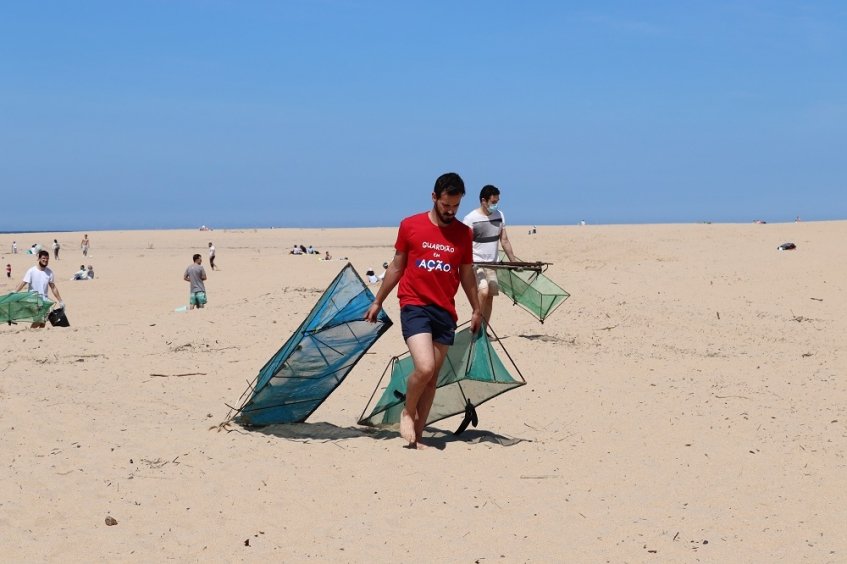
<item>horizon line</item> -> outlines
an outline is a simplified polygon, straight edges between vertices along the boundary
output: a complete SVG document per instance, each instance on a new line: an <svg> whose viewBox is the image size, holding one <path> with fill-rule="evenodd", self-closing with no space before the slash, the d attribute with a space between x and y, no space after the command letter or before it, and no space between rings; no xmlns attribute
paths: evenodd
<svg viewBox="0 0 847 564"><path fill-rule="evenodd" d="M20 235L58 233L113 232L122 231L181 231L220 232L240 230L332 230L396 228L400 222L396 225L310 227L298 226L233 226L217 228L193 227L130 227L108 228L70 229L7 230L0 231L0 235ZM821 219L819 220L806 220L776 221L772 222L761 220L755 220L742 222L734 221L682 221L660 222L583 223L541 224L511 224L510 227L577 227L600 226L638 226L661 225L759 225L775 224L782 225L796 223L819 223L845 221L846 219Z"/></svg>

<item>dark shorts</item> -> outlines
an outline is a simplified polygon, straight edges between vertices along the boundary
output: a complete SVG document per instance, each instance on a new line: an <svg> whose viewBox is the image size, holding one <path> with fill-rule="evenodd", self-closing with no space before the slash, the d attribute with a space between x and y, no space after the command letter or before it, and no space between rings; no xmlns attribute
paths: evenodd
<svg viewBox="0 0 847 564"><path fill-rule="evenodd" d="M452 345L454 341L456 324L449 312L435 305L417 306L411 305L401 307L401 325L404 341L414 335L422 333L431 333L433 342L446 345Z"/></svg>

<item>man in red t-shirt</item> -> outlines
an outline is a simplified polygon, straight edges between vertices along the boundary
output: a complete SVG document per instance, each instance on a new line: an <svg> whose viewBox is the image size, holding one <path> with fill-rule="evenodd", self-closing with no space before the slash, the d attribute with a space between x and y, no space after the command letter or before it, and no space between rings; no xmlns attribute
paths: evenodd
<svg viewBox="0 0 847 564"><path fill-rule="evenodd" d="M374 323L384 300L399 282L398 295L401 308L401 328L414 364L414 370L408 379L405 405L400 417L400 434L412 447L421 448L420 440L435 395L437 378L449 347L453 344L457 318L454 299L460 283L472 308L471 331L475 333L481 322L472 255L473 231L455 218L465 190L461 177L455 173L445 173L436 180L432 196L433 206L431 210L405 218L401 223L395 245L395 257L388 267L382 284L365 318Z"/></svg>

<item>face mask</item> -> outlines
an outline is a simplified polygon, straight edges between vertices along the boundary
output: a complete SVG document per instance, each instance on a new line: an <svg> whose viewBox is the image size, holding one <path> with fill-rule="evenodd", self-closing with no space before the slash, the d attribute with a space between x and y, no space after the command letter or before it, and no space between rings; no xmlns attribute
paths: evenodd
<svg viewBox="0 0 847 564"><path fill-rule="evenodd" d="M488 204L487 209L491 212L497 211L499 204Z"/></svg>

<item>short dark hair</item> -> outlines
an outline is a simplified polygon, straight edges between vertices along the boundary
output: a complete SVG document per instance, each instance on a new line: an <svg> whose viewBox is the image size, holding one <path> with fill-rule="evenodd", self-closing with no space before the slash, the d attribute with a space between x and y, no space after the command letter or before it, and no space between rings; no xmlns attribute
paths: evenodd
<svg viewBox="0 0 847 564"><path fill-rule="evenodd" d="M195 262L199 259L201 258L201 254L194 254L193 257L193 261Z"/></svg>
<svg viewBox="0 0 847 564"><path fill-rule="evenodd" d="M495 186L490 184L483 187L480 192L480 201L485 200L489 200L493 196L500 194L500 190Z"/></svg>
<svg viewBox="0 0 847 564"><path fill-rule="evenodd" d="M465 192L465 187L462 178L456 173L451 172L440 175L437 179L433 190L438 200L445 191L449 195L460 195L464 196Z"/></svg>
<svg viewBox="0 0 847 564"><path fill-rule="evenodd" d="M39 259L43 256L47 256L49 259L49 252L45 250L40 250L37 255Z"/></svg>

